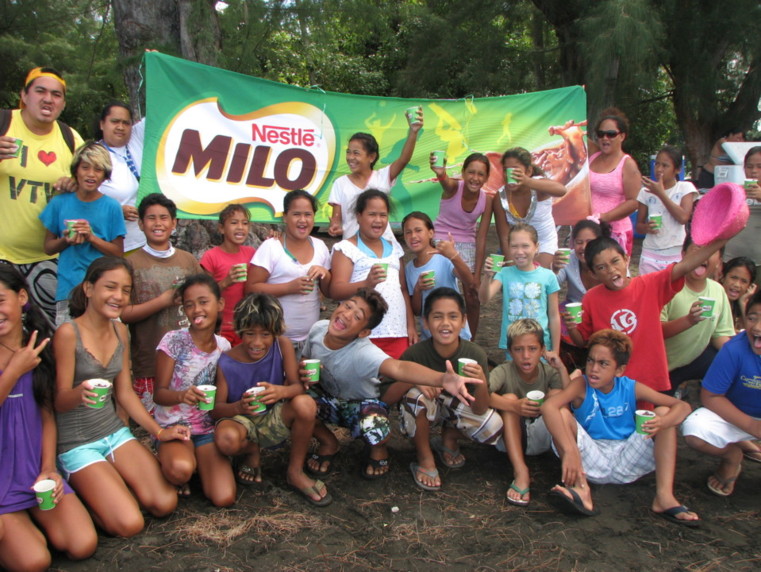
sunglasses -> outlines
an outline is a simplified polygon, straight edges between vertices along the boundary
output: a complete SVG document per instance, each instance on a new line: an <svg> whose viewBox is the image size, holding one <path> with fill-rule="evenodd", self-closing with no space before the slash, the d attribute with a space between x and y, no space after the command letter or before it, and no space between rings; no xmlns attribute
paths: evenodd
<svg viewBox="0 0 761 572"><path fill-rule="evenodd" d="M608 131L601 130L597 130L596 133L597 138L600 139L606 138L610 139L614 138L620 134L621 132L620 131L612 130L606 130Z"/></svg>

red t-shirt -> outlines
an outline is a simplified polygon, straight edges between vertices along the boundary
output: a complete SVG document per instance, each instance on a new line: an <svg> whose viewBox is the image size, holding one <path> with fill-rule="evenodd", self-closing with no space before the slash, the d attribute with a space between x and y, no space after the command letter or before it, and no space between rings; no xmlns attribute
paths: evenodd
<svg viewBox="0 0 761 572"><path fill-rule="evenodd" d="M214 247L203 254L200 263L203 268L212 275L215 281L219 282L228 275L233 265L240 263L249 264L256 249L250 246L241 245L238 253L227 253L218 246ZM222 314L221 334L229 340L231 335L234 334L233 325L233 313L235 304L243 298L246 282L237 282L222 291L222 296L226 302Z"/></svg>
<svg viewBox="0 0 761 572"><path fill-rule="evenodd" d="M632 337L633 349L625 375L658 391L668 390L671 386L669 378L664 338L660 318L661 309L684 286L684 277L674 281L670 280L673 265L661 271L632 278L627 286L617 291L611 290L602 285L595 286L586 293L582 301L583 308L582 323L577 328L586 341L593 332L603 329L615 329Z"/></svg>

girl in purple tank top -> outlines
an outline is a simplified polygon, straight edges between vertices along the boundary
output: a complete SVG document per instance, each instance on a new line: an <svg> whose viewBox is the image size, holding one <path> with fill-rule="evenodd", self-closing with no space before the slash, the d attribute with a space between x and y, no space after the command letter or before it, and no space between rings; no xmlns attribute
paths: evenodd
<svg viewBox="0 0 761 572"><path fill-rule="evenodd" d="M82 504L56 469L55 448L49 445L56 441L56 427L53 412L53 380L55 368L49 343L51 332L46 318L30 299L28 286L22 276L9 264L0 264L0 448L2 455L0 466L0 567L28 570L47 569L52 561L46 542L73 559L87 558L96 550L97 537L91 518ZM54 508L41 511L31 486L46 479L54 481ZM40 535L37 527L41 528L45 536Z"/></svg>
<svg viewBox="0 0 761 572"><path fill-rule="evenodd" d="M316 402L305 393L299 377L299 370L292 342L284 334L286 326L281 305L274 296L254 292L239 302L234 311L234 329L243 342L221 356L217 370L217 387L216 404L212 414L218 421L215 433L215 441L222 453L236 458L236 478L240 484L247 485L261 482L260 449L279 445L290 437L291 447L286 479L289 486L302 494L306 500L316 506L326 506L333 501L323 481L310 479L304 472L304 465L316 418ZM245 392L252 388L264 388L255 398Z"/></svg>
<svg viewBox="0 0 761 572"><path fill-rule="evenodd" d="M464 296L466 302L467 318L473 340L476 336L480 314L480 303L478 297L478 288L484 263L487 233L492 219L492 209L493 197L482 188L489 178L491 164L487 156L480 153L472 153L464 161L460 179L450 179L446 172L446 162L440 167L435 166L436 159L435 154L431 153L430 164L443 189L439 213L434 224L436 241L453 239L457 250L470 269L472 276L469 284L463 283Z"/></svg>

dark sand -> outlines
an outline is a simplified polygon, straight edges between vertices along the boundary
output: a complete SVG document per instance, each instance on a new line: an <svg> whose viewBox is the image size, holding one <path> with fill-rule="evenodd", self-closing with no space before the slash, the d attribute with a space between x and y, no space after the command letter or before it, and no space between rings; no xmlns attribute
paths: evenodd
<svg viewBox="0 0 761 572"><path fill-rule="evenodd" d="M528 508L513 507L503 500L513 473L505 455L490 448L463 441L461 447L468 461L461 470L440 469L444 485L439 493L423 492L414 485L408 466L415 459L414 446L395 431L390 447L392 467L387 479L371 482L359 478L362 445L340 432L342 451L336 460L336 470L325 480L336 502L326 508L314 508L285 485L287 448L265 452L262 459L264 485L240 489L235 507L215 510L201 495L199 482L192 480L193 497L181 500L177 512L165 519L147 518L146 530L129 540L101 536L97 553L88 561L73 563L58 554L53 570L169 570L173 571L254 570L428 570L444 566L453 570L757 570L761 568L761 546L757 539L761 497L753 488L761 476L761 465L746 461L733 495L725 499L712 495L704 484L718 462L701 456L680 441L675 490L677 498L700 514L704 522L699 530L676 526L652 515L649 509L655 491L653 474L627 486L593 486L593 495L601 514L591 518L574 518L558 513L547 503L547 492L559 480L559 461L551 454L527 459L532 475L532 501ZM500 362L504 354L496 347L499 332L500 300L483 309L478 342L487 349L491 359ZM698 387L692 384L693 404Z"/></svg>

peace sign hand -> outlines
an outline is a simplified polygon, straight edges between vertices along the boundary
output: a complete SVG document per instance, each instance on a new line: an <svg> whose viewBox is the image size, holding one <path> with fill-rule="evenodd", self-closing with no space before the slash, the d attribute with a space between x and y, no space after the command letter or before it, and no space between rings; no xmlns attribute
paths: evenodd
<svg viewBox="0 0 761 572"><path fill-rule="evenodd" d="M44 349L50 341L50 338L46 338L39 343L36 347L38 332L36 329L31 335L28 344L15 351L8 364L5 370L12 370L18 373L18 377L36 368L41 362L39 355Z"/></svg>

